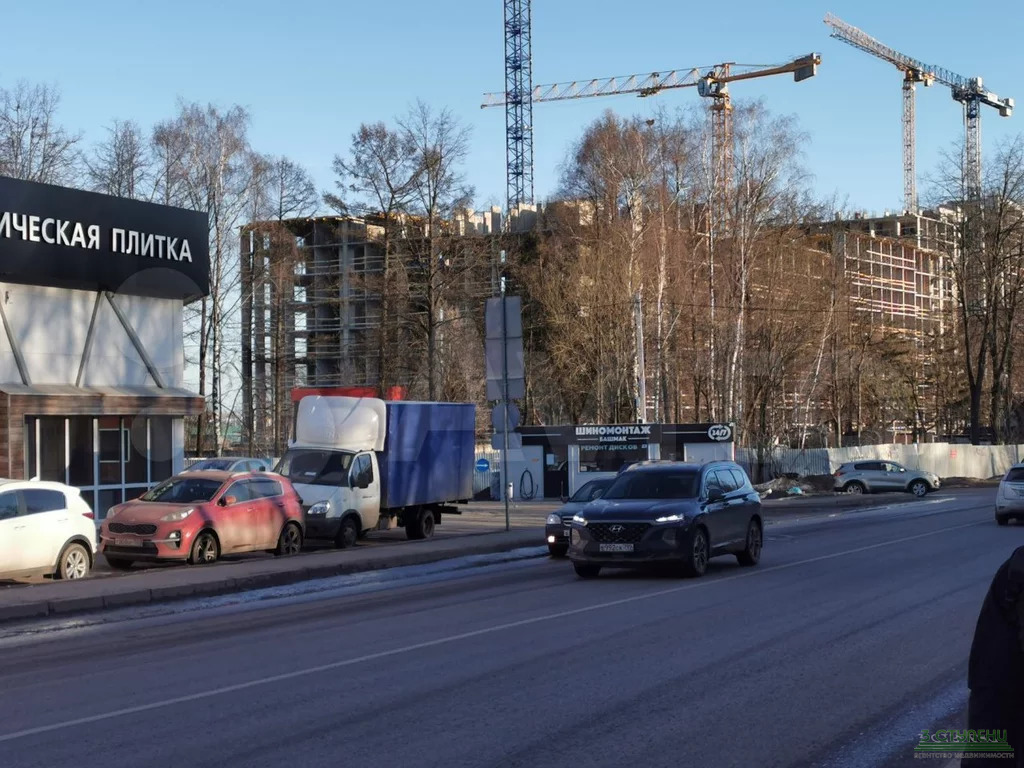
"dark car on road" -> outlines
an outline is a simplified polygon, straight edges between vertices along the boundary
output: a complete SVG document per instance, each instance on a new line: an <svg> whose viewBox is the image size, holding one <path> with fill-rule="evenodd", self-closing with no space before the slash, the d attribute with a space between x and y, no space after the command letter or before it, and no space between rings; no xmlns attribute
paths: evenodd
<svg viewBox="0 0 1024 768"><path fill-rule="evenodd" d="M763 540L763 527L760 498L741 467L733 462L719 462L702 465L681 462L633 466L620 474L602 496L576 515L571 526L569 556L580 578L594 578L605 568L630 568L650 566L666 566L685 575L702 576L711 557L733 553L742 565L753 566L759 562Z"/></svg>
<svg viewBox="0 0 1024 768"><path fill-rule="evenodd" d="M604 491L611 485L615 478L599 478L590 481L581 486L565 503L562 507L547 516L545 528L545 538L550 554L554 557L565 557L569 544L570 527L573 517L589 503L599 498Z"/></svg>

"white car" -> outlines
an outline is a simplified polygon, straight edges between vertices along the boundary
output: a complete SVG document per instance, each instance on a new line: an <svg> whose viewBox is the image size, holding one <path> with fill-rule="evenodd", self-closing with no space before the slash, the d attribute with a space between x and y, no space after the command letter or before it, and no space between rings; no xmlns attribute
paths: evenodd
<svg viewBox="0 0 1024 768"><path fill-rule="evenodd" d="M999 525L1007 525L1011 519L1024 519L1024 464L1017 464L1010 468L1001 481L997 492L995 510L995 519Z"/></svg>
<svg viewBox="0 0 1024 768"><path fill-rule="evenodd" d="M45 574L62 579L79 579L88 575L96 555L96 530L93 513L77 489L57 482L13 480L0 480L0 580Z"/></svg>

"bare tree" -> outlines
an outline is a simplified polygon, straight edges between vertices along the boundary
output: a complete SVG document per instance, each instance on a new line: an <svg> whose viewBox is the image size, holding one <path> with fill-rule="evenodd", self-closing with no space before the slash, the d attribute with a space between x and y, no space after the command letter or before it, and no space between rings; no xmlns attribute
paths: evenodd
<svg viewBox="0 0 1024 768"><path fill-rule="evenodd" d="M87 181L94 191L125 198L140 199L148 197L151 191L150 173L152 162L149 151L150 147L139 125L133 121L115 120L108 130L108 137L94 148L92 155L84 159Z"/></svg>
<svg viewBox="0 0 1024 768"><path fill-rule="evenodd" d="M0 175L37 182L60 185L71 183L77 175L78 167L80 134L70 133L58 123L57 114L60 102L60 91L54 86L19 81L12 89L0 88Z"/></svg>
<svg viewBox="0 0 1024 768"><path fill-rule="evenodd" d="M445 229L458 211L467 207L473 191L466 185L461 167L468 155L470 131L447 108L436 112L420 101L399 123L405 145L411 147L415 173L411 189L412 199L411 212L419 219L419 225L411 228L417 233L408 244L413 253L422 310L416 315L426 343L426 373L428 397L436 400L440 390L439 333L446 320L445 313L455 314L459 290L468 273L478 268L475 249L466 248Z"/></svg>
<svg viewBox="0 0 1024 768"><path fill-rule="evenodd" d="M224 410L222 385L227 368L223 355L228 319L234 317L241 301L238 290L239 270L237 232L253 183L253 168L247 134L249 114L238 105L223 111L215 106L181 102L175 119L157 126L154 142L163 150L160 164L164 197L170 199L178 198L190 208L208 212L210 221L210 296L202 298L198 311L196 337L199 395L206 395L209 375L213 444L220 449ZM202 452L206 433L206 414L200 416L197 428L197 452Z"/></svg>
<svg viewBox="0 0 1024 768"><path fill-rule="evenodd" d="M933 197L956 206L960 211L955 248L947 254L956 291L957 322L969 395L969 425L971 441L976 444L981 441L986 390L988 394L988 416L994 432L1005 434L1008 422L1008 402L1006 390L1013 365L1013 343L1016 337L1015 328L1019 313L1019 294L1024 285L1022 262L1024 255L1024 138L1019 137L999 147L994 162L988 164L982 199L968 200L960 152L955 149L947 153L933 182Z"/></svg>
<svg viewBox="0 0 1024 768"><path fill-rule="evenodd" d="M401 319L397 310L401 300L394 260L395 241L400 238L420 170L415 147L406 132L392 129L382 122L361 125L352 137L348 156L336 155L333 164L338 194L326 193L323 200L341 214L368 214L380 216L382 262L379 276L365 278L370 289L380 297L380 316L376 337L377 384L383 393L396 381L399 357L391 353L397 346L401 333Z"/></svg>

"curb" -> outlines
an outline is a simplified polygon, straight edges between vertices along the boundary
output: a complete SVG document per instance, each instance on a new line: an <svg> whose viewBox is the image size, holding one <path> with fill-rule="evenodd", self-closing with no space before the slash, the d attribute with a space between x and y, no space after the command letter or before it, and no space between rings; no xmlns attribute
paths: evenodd
<svg viewBox="0 0 1024 768"><path fill-rule="evenodd" d="M361 562L339 562L303 567L276 573L263 573L244 576L228 576L204 583L149 587L132 586L122 591L106 595L46 599L0 607L0 622L84 613L140 605L168 602L195 597L206 597L288 585L301 582L399 567L422 565L476 555L494 554L524 548L541 541L535 531L529 531L529 538L516 532L507 540L437 551L395 553L391 556L375 561Z"/></svg>

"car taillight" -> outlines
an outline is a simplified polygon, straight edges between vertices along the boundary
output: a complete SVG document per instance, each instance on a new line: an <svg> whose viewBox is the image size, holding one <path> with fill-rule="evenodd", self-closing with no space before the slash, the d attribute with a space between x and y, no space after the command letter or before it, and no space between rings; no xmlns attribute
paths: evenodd
<svg viewBox="0 0 1024 768"><path fill-rule="evenodd" d="M90 511L91 512L86 512L82 513L83 517L84 517L91 520L95 520L95 518L94 513Z"/></svg>

